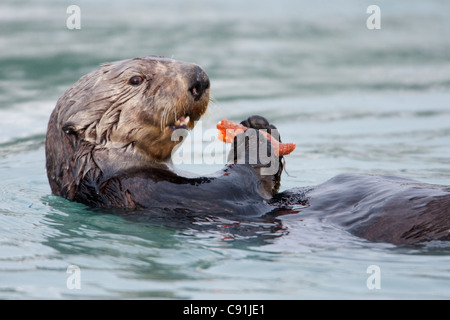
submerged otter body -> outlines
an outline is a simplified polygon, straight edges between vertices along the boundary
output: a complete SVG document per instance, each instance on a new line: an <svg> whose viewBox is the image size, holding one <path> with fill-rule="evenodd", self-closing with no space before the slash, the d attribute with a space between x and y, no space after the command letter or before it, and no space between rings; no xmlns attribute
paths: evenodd
<svg viewBox="0 0 450 320"><path fill-rule="evenodd" d="M49 121L46 143L46 169L52 192L56 195L94 207L115 208L130 210L142 209L138 213L151 214L153 210L164 210L181 214L258 217L295 213L303 219L314 218L338 225L351 233L369 240L396 243L413 243L436 239L450 241L450 187L423 184L398 178L354 175L339 176L319 186L294 189L279 193L283 159L275 154L259 130L277 130L262 117L252 116L244 122L247 129L244 140L236 138L225 169L208 176L192 176L179 173L171 165L170 156L180 143L175 137L185 136L205 112L209 101L210 79L198 65L153 56L109 63L81 78L59 99ZM268 157L260 158L261 151Z"/></svg>
<svg viewBox="0 0 450 320"><path fill-rule="evenodd" d="M425 184L412 180L391 176L378 176L355 174L341 174L317 186L302 188L291 189L276 195L273 200L277 207L298 214L304 222L313 219L320 220L323 224L333 225L343 228L352 234L371 241L386 242L397 244L411 244L433 240L450 240L450 187L445 186Z"/></svg>

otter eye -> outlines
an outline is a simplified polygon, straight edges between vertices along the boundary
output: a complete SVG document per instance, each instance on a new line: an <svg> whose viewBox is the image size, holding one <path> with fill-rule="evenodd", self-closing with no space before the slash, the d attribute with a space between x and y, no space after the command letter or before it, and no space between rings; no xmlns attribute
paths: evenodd
<svg viewBox="0 0 450 320"><path fill-rule="evenodd" d="M65 123L62 127L63 132L68 135L75 135L77 134L77 130L75 124L71 123L73 122L67 122L69 123Z"/></svg>
<svg viewBox="0 0 450 320"><path fill-rule="evenodd" d="M140 76L134 76L129 79L129 84L136 86L141 84L142 83L144 79Z"/></svg>

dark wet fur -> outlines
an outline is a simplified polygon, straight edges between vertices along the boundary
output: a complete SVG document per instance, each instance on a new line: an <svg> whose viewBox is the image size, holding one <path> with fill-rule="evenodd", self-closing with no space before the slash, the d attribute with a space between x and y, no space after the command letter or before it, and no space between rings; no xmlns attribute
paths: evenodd
<svg viewBox="0 0 450 320"><path fill-rule="evenodd" d="M426 184L411 180L390 176L380 176L349 174L341 174L318 186L288 190L275 196L272 204L286 212L298 215L299 219L306 221L311 218L318 219L324 223L336 225L359 237L378 242L387 242L397 244L412 244L426 241L437 240L450 241L450 187Z"/></svg>

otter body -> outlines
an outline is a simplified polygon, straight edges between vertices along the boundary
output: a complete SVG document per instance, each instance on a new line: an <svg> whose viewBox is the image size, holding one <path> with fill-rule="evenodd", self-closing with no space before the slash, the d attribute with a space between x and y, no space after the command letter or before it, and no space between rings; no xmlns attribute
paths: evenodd
<svg viewBox="0 0 450 320"><path fill-rule="evenodd" d="M108 63L81 78L59 100L49 119L46 143L46 169L52 192L56 195L94 207L133 209L154 208L179 209L184 208L193 212L215 212L215 207L222 213L261 213L267 205L263 200L269 198L278 191L282 165L272 176L261 176L258 164L236 164L240 155L236 155L225 169L207 177L188 177L178 174L171 166L171 155L178 145L180 136L185 136L205 112L209 101L209 78L199 66L160 57L145 57ZM273 162L280 163L273 154Z"/></svg>
<svg viewBox="0 0 450 320"><path fill-rule="evenodd" d="M305 221L309 219L318 219L324 223L338 226L357 236L373 241L400 244L411 244L433 240L450 240L450 187L437 185L426 184L416 181L393 176L379 176L355 174L341 174L317 186L291 189L274 196L274 202L278 208L283 208L299 213L299 217Z"/></svg>
<svg viewBox="0 0 450 320"><path fill-rule="evenodd" d="M56 195L94 207L117 208L128 210L143 209L142 214L151 214L152 210L165 210L181 214L205 215L227 215L251 217L273 216L289 213L298 213L301 219L313 218L335 224L358 236L371 240L395 243L414 243L437 239L450 241L450 187L423 184L401 178L353 175L341 175L319 186L292 189L278 194L283 167L283 158L275 155L269 142L260 134L259 130L277 131L264 117L253 116L245 120L246 132L237 136L224 169L209 176L195 177L178 173L171 165L171 154L179 145L177 137L184 136L206 111L209 100L210 79L198 65L152 56L109 63L84 76L61 97L50 117L46 141L46 169L52 192Z"/></svg>

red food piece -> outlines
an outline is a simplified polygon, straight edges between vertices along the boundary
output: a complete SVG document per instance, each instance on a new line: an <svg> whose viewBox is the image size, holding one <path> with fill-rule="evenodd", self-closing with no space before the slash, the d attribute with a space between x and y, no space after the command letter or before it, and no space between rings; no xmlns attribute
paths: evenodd
<svg viewBox="0 0 450 320"><path fill-rule="evenodd" d="M235 136L240 133L244 132L248 128L242 125L226 119L218 122L217 127L218 131L219 129L218 139L226 143L230 143L233 142ZM296 143L280 143L268 133L264 131L259 132L264 135L264 137L272 143L273 148L276 155L281 155L281 156L290 154L296 147Z"/></svg>

